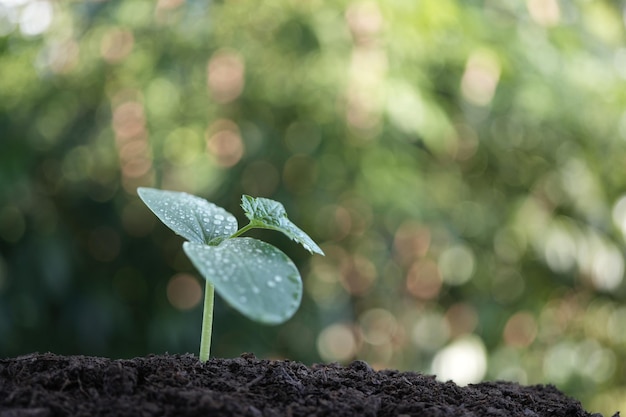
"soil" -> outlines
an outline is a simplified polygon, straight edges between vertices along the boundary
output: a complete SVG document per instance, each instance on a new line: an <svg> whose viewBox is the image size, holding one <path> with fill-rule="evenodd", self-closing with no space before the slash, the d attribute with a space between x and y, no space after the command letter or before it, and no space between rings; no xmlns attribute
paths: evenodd
<svg viewBox="0 0 626 417"><path fill-rule="evenodd" d="M80 356L61 356L47 353L0 360L0 417L107 416L250 416L392 416L397 417L420 416L430 417L499 416L602 417L585 412L579 402L566 396L551 385L523 386L509 382L486 382L461 388L452 382L440 383L432 376L390 370L374 371L364 362L356 361L346 367L335 364L322 364L309 367L297 362L261 360L248 353L234 359L212 359L202 365L194 355L164 355L122 360Z"/></svg>

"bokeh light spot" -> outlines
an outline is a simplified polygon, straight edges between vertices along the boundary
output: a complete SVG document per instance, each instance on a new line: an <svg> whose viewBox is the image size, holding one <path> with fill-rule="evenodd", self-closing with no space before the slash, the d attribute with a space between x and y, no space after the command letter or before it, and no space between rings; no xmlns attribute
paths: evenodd
<svg viewBox="0 0 626 417"><path fill-rule="evenodd" d="M394 237L394 248L399 262L403 265L409 265L416 260L425 256L430 246L431 238L430 230L426 227L414 222L404 222L396 231Z"/></svg>
<svg viewBox="0 0 626 417"><path fill-rule="evenodd" d="M548 265L553 271L561 273L572 270L576 264L577 254L577 245L570 233L564 228L555 226L550 229L546 238L545 243L544 255Z"/></svg>
<svg viewBox="0 0 626 417"><path fill-rule="evenodd" d="M471 249L464 245L456 245L445 249L439 257L438 265L445 283L451 285L460 285L466 283L473 275L475 267L475 258Z"/></svg>
<svg viewBox="0 0 626 417"><path fill-rule="evenodd" d="M163 153L166 159L172 164L180 166L187 166L194 162L203 152L203 139L200 133L193 129L183 127L174 130L168 134L163 145Z"/></svg>
<svg viewBox="0 0 626 417"><path fill-rule="evenodd" d="M371 1L365 1L361 2L354 2L348 6L345 17L349 27L354 37L356 43L362 44L371 42L382 29L384 21L381 13L376 3Z"/></svg>
<svg viewBox="0 0 626 417"><path fill-rule="evenodd" d="M598 290L605 291L611 291L615 289L622 283L624 275L624 259L622 254L616 246L606 244L597 249L592 262L592 274L591 278L593 283Z"/></svg>
<svg viewBox="0 0 626 417"><path fill-rule="evenodd" d="M354 357L357 351L357 341L353 330L348 324L333 324L322 330L317 339L317 349L320 356L325 362L344 362L348 361Z"/></svg>
<svg viewBox="0 0 626 417"><path fill-rule="evenodd" d="M492 101L499 81L500 73L500 65L495 54L489 51L481 50L473 53L468 59L461 83L461 90L465 98L470 102L479 106L486 106Z"/></svg>
<svg viewBox="0 0 626 417"><path fill-rule="evenodd" d="M410 294L419 299L429 300L437 297L442 287L442 280L440 271L436 263L432 260L424 259L425 260L416 261L411 267L406 277L406 287Z"/></svg>
<svg viewBox="0 0 626 417"><path fill-rule="evenodd" d="M207 149L211 155L213 155L217 164L222 167L231 167L238 163L244 154L244 146L238 126L233 121L221 119L215 122L211 125L207 131Z"/></svg>
<svg viewBox="0 0 626 417"><path fill-rule="evenodd" d="M388 311L384 309L376 308L365 311L360 317L359 321L364 340L368 343L374 345L382 345L390 342L395 334L397 327L397 323L395 317Z"/></svg>
<svg viewBox="0 0 626 417"><path fill-rule="evenodd" d="M580 365L576 362L575 345L569 341L562 341L552 346L548 349L543 362L543 371L546 378L555 383L565 383L571 376L575 372L575 368Z"/></svg>
<svg viewBox="0 0 626 417"><path fill-rule="evenodd" d="M318 212L316 218L316 227L318 235L319 236L327 240L341 241L349 235L352 225L352 220L350 212L345 207L332 204L322 207Z"/></svg>
<svg viewBox="0 0 626 417"><path fill-rule="evenodd" d="M355 143L368 145L375 138L380 126L382 106L385 96L384 87L388 64L387 52L377 41L384 23L383 17L378 6L375 2L354 2L348 8L345 15L346 22L352 33L354 43L349 66L349 82L345 92L346 115L345 116L349 126L360 141Z"/></svg>
<svg viewBox="0 0 626 417"><path fill-rule="evenodd" d="M471 334L476 328L478 324L478 314L475 307L463 302L452 305L446 312L445 316L451 337L457 337L463 334Z"/></svg>
<svg viewBox="0 0 626 417"><path fill-rule="evenodd" d="M134 43L134 37L132 32L128 30L119 28L113 28L104 34L101 42L100 51L102 58L109 63L116 63L120 62L132 52Z"/></svg>
<svg viewBox="0 0 626 417"><path fill-rule="evenodd" d="M503 336L505 342L508 346L515 347L527 347L534 341L537 334L537 324L535 319L531 313L527 312L518 312L509 318L505 326Z"/></svg>
<svg viewBox="0 0 626 417"><path fill-rule="evenodd" d="M387 102L387 111L394 124L407 133L417 133L422 132L427 118L425 105L420 92L410 85L397 85L397 83L391 83L388 94L389 98Z"/></svg>
<svg viewBox="0 0 626 417"><path fill-rule="evenodd" d="M176 85L168 79L164 78L157 78L152 80L146 90L146 105L151 114L153 114L158 117L166 117L170 116L178 110L180 103L180 93Z"/></svg>
<svg viewBox="0 0 626 417"><path fill-rule="evenodd" d="M342 291L340 291L340 271L326 259L318 257L311 260L311 272L304 282L307 292L313 299L321 309L333 309L344 302L348 296ZM329 254L333 249L327 245L322 248L326 254Z"/></svg>
<svg viewBox="0 0 626 417"><path fill-rule="evenodd" d="M450 329L446 320L439 312L433 311L421 314L411 329L411 335L413 343L420 348L431 352L437 350L449 340L450 334Z"/></svg>
<svg viewBox="0 0 626 417"><path fill-rule="evenodd" d="M146 128L146 118L142 103L138 101L141 97L139 91L131 90L119 90L112 98L113 116L112 124L115 135L123 187L128 194L135 194L138 186L152 185L153 179L153 164L152 153L148 137L148 132Z"/></svg>
<svg viewBox="0 0 626 417"><path fill-rule="evenodd" d="M22 34L28 36L37 36L47 31L53 20L54 12L50 1L32 1L27 4L21 12L19 24Z"/></svg>
<svg viewBox="0 0 626 417"><path fill-rule="evenodd" d="M353 86L349 87L346 93L346 118L349 125L365 136L373 135L380 122L380 108L383 94L371 86L364 88L361 84L368 82L367 78L359 80L357 77ZM383 54L376 51L372 52L355 52L353 59L355 68L360 68L360 71L367 72L362 68L373 68L386 66L385 58Z"/></svg>
<svg viewBox="0 0 626 417"><path fill-rule="evenodd" d="M548 27L558 24L560 19L560 8L557 0L527 0L526 3L530 15L533 20L540 25Z"/></svg>
<svg viewBox="0 0 626 417"><path fill-rule="evenodd" d="M432 363L432 371L440 381L445 381L452 380L457 384L463 386L472 383L476 383L481 381L485 375L487 368L487 359L485 346L481 339L473 335L468 335L455 341L438 352L435 356Z"/></svg>
<svg viewBox="0 0 626 417"><path fill-rule="evenodd" d="M141 103L134 101L129 101L116 106L113 113L113 128L118 138L123 141L141 135L145 133L145 117L143 107Z"/></svg>
<svg viewBox="0 0 626 417"><path fill-rule="evenodd" d="M245 68L243 59L240 54L234 51L222 49L214 53L209 61L207 69L207 84L212 97L219 103L227 103L233 101L242 93L244 86L244 82Z"/></svg>
<svg viewBox="0 0 626 417"><path fill-rule="evenodd" d="M350 232L352 225L352 218L349 211L343 207L339 206L332 206L332 213L329 219L328 225L329 225L333 233L332 238L337 241L341 240L346 237Z"/></svg>
<svg viewBox="0 0 626 417"><path fill-rule="evenodd" d="M193 308L200 303L202 296L202 289L197 279L191 275L182 273L175 275L168 281L166 293L168 300L172 306L180 310L188 310Z"/></svg>
<svg viewBox="0 0 626 417"><path fill-rule="evenodd" d="M577 361L579 365L578 372L587 378L597 383L601 383L608 380L616 371L616 360L615 353L610 349L601 346L597 340L591 339L587 339L578 344L576 351Z"/></svg>
<svg viewBox="0 0 626 417"><path fill-rule="evenodd" d="M376 267L369 259L355 254L351 259L342 264L341 273L341 284L350 294L357 295L363 295L371 289L373 283L377 277L377 272Z"/></svg>

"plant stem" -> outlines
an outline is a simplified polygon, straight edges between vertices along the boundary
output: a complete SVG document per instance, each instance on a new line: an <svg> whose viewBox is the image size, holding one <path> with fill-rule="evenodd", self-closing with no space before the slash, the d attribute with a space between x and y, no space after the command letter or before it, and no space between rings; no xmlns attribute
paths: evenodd
<svg viewBox="0 0 626 417"><path fill-rule="evenodd" d="M209 358L211 343L212 328L214 304L214 286L207 280L206 282L202 326L199 358L201 362L206 362Z"/></svg>
<svg viewBox="0 0 626 417"><path fill-rule="evenodd" d="M236 232L232 235L231 234L230 238L234 238L239 236L249 230L259 226L252 225L252 223L249 223L249 224L243 227Z"/></svg>

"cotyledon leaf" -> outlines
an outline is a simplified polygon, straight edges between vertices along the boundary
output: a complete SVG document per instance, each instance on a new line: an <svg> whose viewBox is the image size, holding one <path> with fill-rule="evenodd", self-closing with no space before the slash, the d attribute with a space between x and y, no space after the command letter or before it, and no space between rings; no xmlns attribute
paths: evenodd
<svg viewBox="0 0 626 417"><path fill-rule="evenodd" d="M162 222L179 235L192 242L210 244L217 239L228 237L237 231L238 225L235 217L224 209L199 197L183 192L168 191L142 187L138 191L139 196L149 208Z"/></svg>
<svg viewBox="0 0 626 417"><path fill-rule="evenodd" d="M185 252L203 276L214 285L216 291L235 309L252 320L266 324L279 324L289 319L299 307L302 295L302 283L299 271L289 257L277 248L265 242L251 238L234 238L225 240L215 247L185 241L183 247Z"/></svg>
<svg viewBox="0 0 626 417"><path fill-rule="evenodd" d="M320 247L302 230L288 219L284 206L280 203L271 199L261 198L256 198L243 194L241 206L252 225L282 232L293 240L299 243L307 250L312 253L324 254Z"/></svg>

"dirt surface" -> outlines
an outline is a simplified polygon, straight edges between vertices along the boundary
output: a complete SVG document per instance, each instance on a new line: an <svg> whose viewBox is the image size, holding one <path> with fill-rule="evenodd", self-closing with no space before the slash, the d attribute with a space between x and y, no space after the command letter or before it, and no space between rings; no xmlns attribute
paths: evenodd
<svg viewBox="0 0 626 417"><path fill-rule="evenodd" d="M357 361L345 367L333 364L308 367L297 362L260 360L249 354L233 359L213 359L202 365L194 355L168 355L122 360L77 356L60 356L47 353L0 360L0 417L105 416L322 416L385 416L406 417L411 416L442 417L453 416L598 417L583 410L579 402L564 395L552 386L522 386L507 382L489 382L462 387L450 382L440 383L432 377L410 372L374 371L364 362Z"/></svg>

